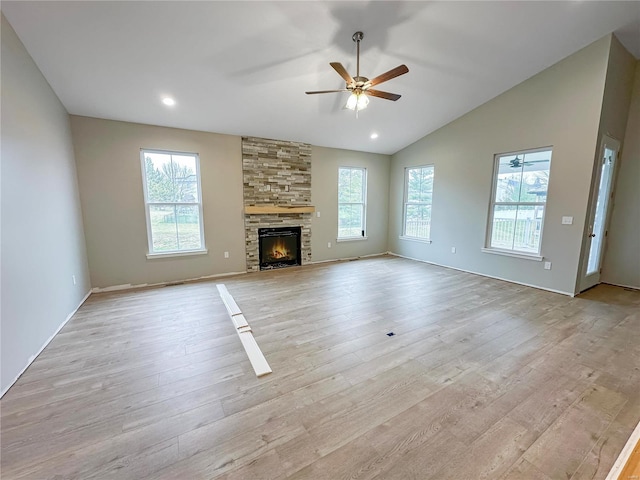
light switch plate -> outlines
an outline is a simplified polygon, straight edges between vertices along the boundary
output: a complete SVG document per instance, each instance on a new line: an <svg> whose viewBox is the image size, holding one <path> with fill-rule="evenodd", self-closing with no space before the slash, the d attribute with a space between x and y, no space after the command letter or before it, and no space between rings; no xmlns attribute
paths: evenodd
<svg viewBox="0 0 640 480"><path fill-rule="evenodd" d="M573 224L573 217L571 216L563 216L562 219L562 224L565 225L569 225Z"/></svg>

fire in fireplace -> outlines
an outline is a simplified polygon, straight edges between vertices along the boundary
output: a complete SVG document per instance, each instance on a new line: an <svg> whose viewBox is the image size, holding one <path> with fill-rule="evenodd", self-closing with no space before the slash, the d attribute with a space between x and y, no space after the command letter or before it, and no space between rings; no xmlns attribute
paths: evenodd
<svg viewBox="0 0 640 480"><path fill-rule="evenodd" d="M259 246L259 255L260 269L264 270L280 268L296 265L301 265L301 227L281 227L277 228L258 228Z"/></svg>

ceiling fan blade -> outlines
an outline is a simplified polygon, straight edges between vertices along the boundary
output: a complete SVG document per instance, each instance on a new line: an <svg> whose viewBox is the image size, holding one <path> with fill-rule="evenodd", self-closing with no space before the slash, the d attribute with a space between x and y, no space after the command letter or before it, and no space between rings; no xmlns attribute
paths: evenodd
<svg viewBox="0 0 640 480"><path fill-rule="evenodd" d="M395 101L402 97L400 95L386 92L372 89L368 89L364 91L366 92L366 94L376 97L377 97L389 100Z"/></svg>
<svg viewBox="0 0 640 480"><path fill-rule="evenodd" d="M341 89L339 90L334 90L314 91L310 91L304 92L307 94L316 94L331 93L346 92L350 90L345 89Z"/></svg>
<svg viewBox="0 0 640 480"><path fill-rule="evenodd" d="M355 83L353 79L346 70L341 63L337 62L331 62L330 64L335 70L347 83L348 84Z"/></svg>
<svg viewBox="0 0 640 480"><path fill-rule="evenodd" d="M373 86L389 80L406 73L409 71L407 66L403 64L368 81L366 85Z"/></svg>

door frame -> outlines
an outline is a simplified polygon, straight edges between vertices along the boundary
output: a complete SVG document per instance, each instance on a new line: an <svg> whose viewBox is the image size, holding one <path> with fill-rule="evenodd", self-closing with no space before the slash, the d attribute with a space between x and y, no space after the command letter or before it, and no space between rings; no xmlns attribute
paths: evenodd
<svg viewBox="0 0 640 480"><path fill-rule="evenodd" d="M580 261L580 275L578 279L578 294L600 283L600 277L606 248L608 232L614 200L617 168L620 156L621 142L605 133L601 138L596 165L594 171L585 224ZM598 270L587 275L595 218L598 198L600 193L600 185L603 166L605 161L604 154L607 147L615 152L611 174L609 193L604 218L604 232L598 259Z"/></svg>

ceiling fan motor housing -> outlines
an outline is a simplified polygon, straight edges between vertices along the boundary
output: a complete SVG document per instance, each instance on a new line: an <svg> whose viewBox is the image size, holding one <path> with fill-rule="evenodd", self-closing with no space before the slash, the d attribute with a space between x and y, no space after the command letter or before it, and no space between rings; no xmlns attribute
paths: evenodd
<svg viewBox="0 0 640 480"><path fill-rule="evenodd" d="M353 92L360 93L366 90L367 85L366 85L369 80L368 78L361 76L357 76L353 78L354 82L352 83L347 83L346 86L347 89Z"/></svg>

